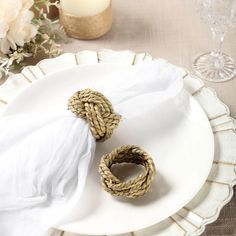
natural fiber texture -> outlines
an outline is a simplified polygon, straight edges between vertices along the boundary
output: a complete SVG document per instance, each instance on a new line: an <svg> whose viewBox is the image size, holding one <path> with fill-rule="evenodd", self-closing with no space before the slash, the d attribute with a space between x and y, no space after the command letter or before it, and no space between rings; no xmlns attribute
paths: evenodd
<svg viewBox="0 0 236 236"><path fill-rule="evenodd" d="M86 120L89 123L90 129L94 137L98 141L104 141L109 138L112 134L114 130L118 125L122 117L114 113L112 105L108 99L102 94L98 92L88 89L76 92L69 100L68 103L68 109L76 115L76 116Z"/></svg>
<svg viewBox="0 0 236 236"><path fill-rule="evenodd" d="M155 166L151 158L147 153L137 146L133 146L127 145L128 146L123 146L113 150L112 152L103 156L99 167L99 171L101 175L102 184L105 190L113 195L120 196L124 196L130 198L136 198L141 196L145 194L148 190L156 174ZM145 170L141 175L134 179L126 182L122 182L115 176L111 172L111 166L118 163L132 163L144 166Z"/></svg>
<svg viewBox="0 0 236 236"><path fill-rule="evenodd" d="M95 39L100 37L109 31L112 25L112 4L110 4L104 11L96 15L92 16L82 17L78 17L67 13L62 10L64 9L60 9L60 22L63 26L65 30L68 35L75 38L88 40L91 39Z"/></svg>

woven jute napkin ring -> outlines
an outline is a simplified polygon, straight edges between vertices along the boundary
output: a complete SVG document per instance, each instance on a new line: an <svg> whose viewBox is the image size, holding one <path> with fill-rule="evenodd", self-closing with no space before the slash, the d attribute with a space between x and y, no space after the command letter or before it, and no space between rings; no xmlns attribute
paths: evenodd
<svg viewBox="0 0 236 236"><path fill-rule="evenodd" d="M113 195L120 196L125 196L129 198L136 198L146 193L149 189L152 181L156 174L155 166L151 158L147 153L137 146L127 145L115 149L109 154L103 156L99 167L99 171L101 176L102 184L105 190ZM97 142L102 142L110 138L115 128L117 128L122 117L114 112L111 102L102 94L96 91L89 89L85 89L77 92L68 100L68 109L78 117L84 119L88 122L91 132ZM127 182L123 182L113 175L111 171L112 165L118 163L133 163L138 165L142 165L145 169L143 173L136 178Z"/></svg>
<svg viewBox="0 0 236 236"><path fill-rule="evenodd" d="M140 147L132 145L126 145L115 149L110 153L103 156L99 166L99 170L101 177L102 184L105 190L111 194L117 196L123 196L134 199L139 197L143 195L148 191L153 180L156 174L156 171L154 163L151 157L143 150ZM112 165L121 163L131 163L144 166L145 171L141 174L135 178L126 182L122 182L122 181L112 174L111 169Z"/></svg>
<svg viewBox="0 0 236 236"><path fill-rule="evenodd" d="M113 109L112 105L108 99L104 95L99 92L89 89L85 89L77 92L68 100L68 109L78 117L84 119L88 122L91 132L97 142L102 142L110 138L115 128L117 128L120 122L121 116L115 113Z"/></svg>

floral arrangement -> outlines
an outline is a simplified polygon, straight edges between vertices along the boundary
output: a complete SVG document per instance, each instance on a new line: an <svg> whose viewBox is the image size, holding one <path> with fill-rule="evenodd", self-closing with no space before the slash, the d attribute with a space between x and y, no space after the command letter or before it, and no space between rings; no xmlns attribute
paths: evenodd
<svg viewBox="0 0 236 236"><path fill-rule="evenodd" d="M22 68L25 64L24 60L30 57L34 57L39 53L43 53L49 57L53 57L60 54L61 50L59 42L65 40L66 38L63 28L56 21L52 21L47 17L47 13L52 5L58 6L58 2L51 3L50 0L0 0L0 77L5 74L5 75L12 71Z"/></svg>

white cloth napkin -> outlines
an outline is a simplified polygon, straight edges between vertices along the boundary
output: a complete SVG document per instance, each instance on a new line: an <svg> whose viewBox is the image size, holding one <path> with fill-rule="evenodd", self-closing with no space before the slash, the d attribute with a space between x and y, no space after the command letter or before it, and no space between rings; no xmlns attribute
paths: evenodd
<svg viewBox="0 0 236 236"><path fill-rule="evenodd" d="M86 182L86 178L89 173L89 168L94 156L96 144L87 124L83 119L77 118L69 111L51 116L46 115L39 117L28 114L21 114L0 118L0 232L0 236L43 236L50 227L67 222L70 218L74 209L78 206ZM177 106L181 106L187 102L182 100L183 84L180 71L173 66L157 62L144 63L127 68L118 73L110 74L105 85L95 85L96 90L102 93L110 100L113 105L115 112L121 115L123 120L134 118L155 108L166 101L171 101Z"/></svg>

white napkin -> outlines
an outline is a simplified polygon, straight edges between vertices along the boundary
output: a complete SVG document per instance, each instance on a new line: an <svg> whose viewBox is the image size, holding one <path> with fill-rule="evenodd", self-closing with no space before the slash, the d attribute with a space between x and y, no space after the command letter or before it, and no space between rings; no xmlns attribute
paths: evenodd
<svg viewBox="0 0 236 236"><path fill-rule="evenodd" d="M87 124L83 119L77 118L69 111L51 116L38 117L27 114L21 114L0 118L0 236L43 236L50 227L64 223L71 217L74 208L78 207L79 201L85 185L91 162L93 160L96 144ZM130 67L118 73L110 74L106 86L98 84L94 86L96 90L102 93L110 100L113 105L115 112L121 115L123 120L134 118L155 108L166 101L173 102L177 106L181 106L187 102L182 100L183 84L180 71L170 65L157 62L142 63L142 64Z"/></svg>

